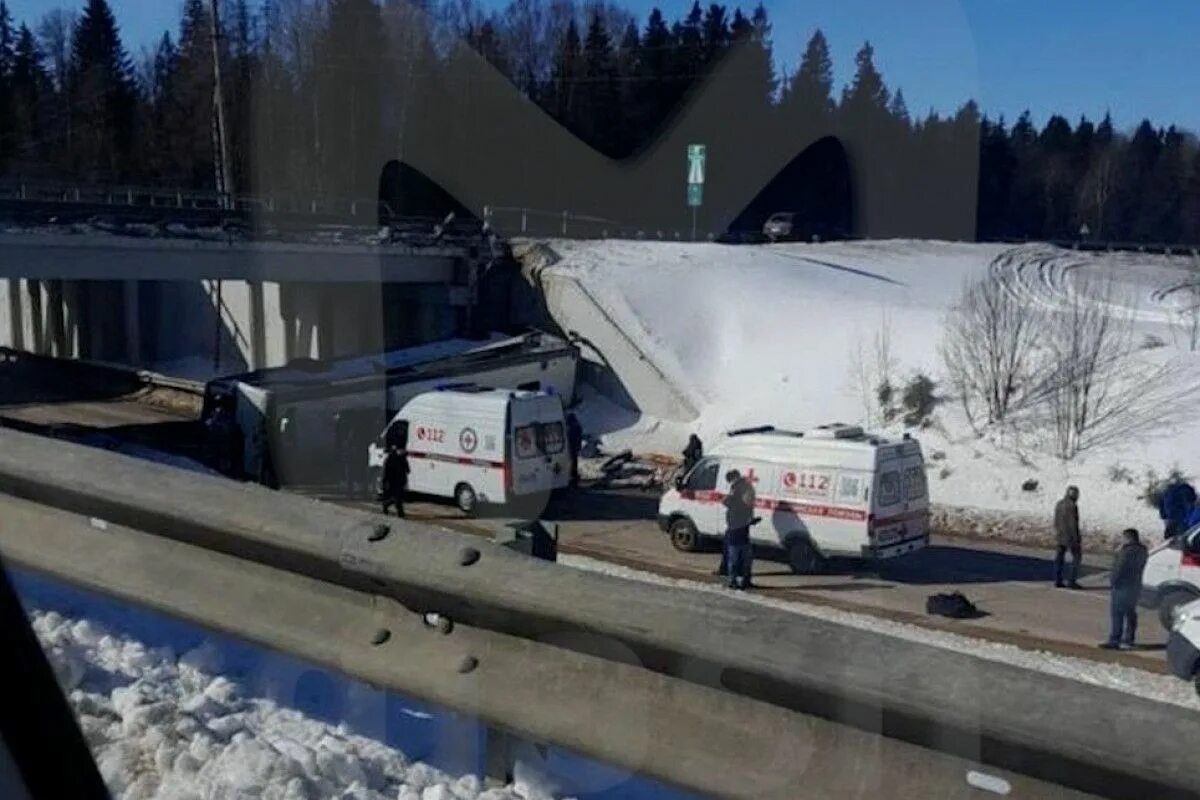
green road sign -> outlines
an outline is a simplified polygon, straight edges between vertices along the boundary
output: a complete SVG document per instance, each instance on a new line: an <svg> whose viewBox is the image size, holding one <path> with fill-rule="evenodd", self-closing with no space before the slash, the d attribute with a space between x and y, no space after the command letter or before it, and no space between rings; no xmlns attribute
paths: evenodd
<svg viewBox="0 0 1200 800"><path fill-rule="evenodd" d="M705 184L706 146L701 144L693 144L688 146L687 152L688 158L688 184Z"/></svg>
<svg viewBox="0 0 1200 800"><path fill-rule="evenodd" d="M702 205L703 193L703 184L693 183L688 184L688 205L694 207Z"/></svg>

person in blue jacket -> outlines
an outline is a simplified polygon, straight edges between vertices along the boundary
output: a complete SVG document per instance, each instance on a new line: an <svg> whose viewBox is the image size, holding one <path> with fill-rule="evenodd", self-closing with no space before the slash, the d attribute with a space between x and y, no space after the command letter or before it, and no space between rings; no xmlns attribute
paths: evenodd
<svg viewBox="0 0 1200 800"><path fill-rule="evenodd" d="M1179 481L1168 487L1160 500L1160 517L1165 523L1164 538L1169 539L1184 532L1195 524L1200 523L1200 510L1197 506L1197 495L1195 489L1187 482Z"/></svg>

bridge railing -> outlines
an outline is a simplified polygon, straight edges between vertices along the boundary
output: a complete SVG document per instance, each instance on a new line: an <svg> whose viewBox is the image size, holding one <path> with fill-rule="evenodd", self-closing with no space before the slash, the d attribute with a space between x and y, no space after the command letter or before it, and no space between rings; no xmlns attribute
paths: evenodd
<svg viewBox="0 0 1200 800"><path fill-rule="evenodd" d="M972 762L1106 796L1181 797L1200 794L1200 775L1178 749L1179 742L1200 740L1200 717L1188 709L989 660L981 656L722 595L632 581L540 562L468 534L342 508L82 447L0 429L0 546L6 558L244 635L479 718L531 739L561 745L619 766L720 796L794 797L810 766L828 797L860 794L863 770L917 764L940 783L925 795L949 795Z"/></svg>

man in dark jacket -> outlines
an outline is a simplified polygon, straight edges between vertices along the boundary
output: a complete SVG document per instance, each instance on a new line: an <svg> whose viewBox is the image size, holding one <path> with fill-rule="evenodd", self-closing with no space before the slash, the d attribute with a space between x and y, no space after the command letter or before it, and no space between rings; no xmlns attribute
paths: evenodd
<svg viewBox="0 0 1200 800"><path fill-rule="evenodd" d="M1186 482L1179 481L1168 487L1163 494L1160 503L1160 517L1164 522L1164 539L1170 539L1186 531L1188 520L1197 501L1197 496L1194 488Z"/></svg>
<svg viewBox="0 0 1200 800"><path fill-rule="evenodd" d="M1070 552L1072 560L1065 585L1072 589L1081 589L1077 581L1082 550L1078 507L1079 489L1074 486L1069 486L1064 497L1057 502L1054 513L1054 524L1057 544L1055 560L1055 586L1061 589L1064 585L1064 562L1066 553Z"/></svg>
<svg viewBox="0 0 1200 800"><path fill-rule="evenodd" d="M383 477L381 491L382 514L387 515L389 507L395 507L397 517L405 517L403 502L407 487L408 476L410 470L406 452L397 446L391 445L388 449L383 468Z"/></svg>
<svg viewBox="0 0 1200 800"><path fill-rule="evenodd" d="M726 510L726 523L725 546L727 568L730 588L744 590L751 587L752 562L752 547L749 534L753 519L756 497L755 491L751 483L736 470L730 470L726 475L726 479L730 486L729 493L723 500Z"/></svg>
<svg viewBox="0 0 1200 800"><path fill-rule="evenodd" d="M566 419L566 431L568 450L571 461L571 476L570 483L573 487L578 485L579 479L578 463L583 441L583 432L580 422L574 413L569 413Z"/></svg>
<svg viewBox="0 0 1200 800"><path fill-rule="evenodd" d="M703 457L703 446L701 441L696 434L691 434L687 445L683 451L683 457L682 474L686 475Z"/></svg>
<svg viewBox="0 0 1200 800"><path fill-rule="evenodd" d="M1131 528L1123 532L1124 542L1115 555L1111 577L1111 626L1108 640L1100 646L1106 649L1131 649L1135 642L1137 623L1137 604L1142 585L1143 572L1148 556L1147 548L1140 542L1138 530Z"/></svg>

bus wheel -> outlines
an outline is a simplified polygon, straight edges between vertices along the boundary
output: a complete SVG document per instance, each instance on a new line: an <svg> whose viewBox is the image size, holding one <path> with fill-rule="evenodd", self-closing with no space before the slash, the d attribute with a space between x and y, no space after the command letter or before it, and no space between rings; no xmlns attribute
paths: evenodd
<svg viewBox="0 0 1200 800"><path fill-rule="evenodd" d="M681 517L673 521L670 526L669 533L672 545L678 550L684 552L695 552L699 549L700 537L694 525L689 519Z"/></svg>
<svg viewBox="0 0 1200 800"><path fill-rule="evenodd" d="M464 513L468 515L473 515L477 506L477 497L473 488L468 483L460 483L455 487L454 497L456 506Z"/></svg>
<svg viewBox="0 0 1200 800"><path fill-rule="evenodd" d="M796 537L791 542L788 548L788 560L793 573L800 575L814 574L820 572L824 567L824 559L808 539L803 537Z"/></svg>

